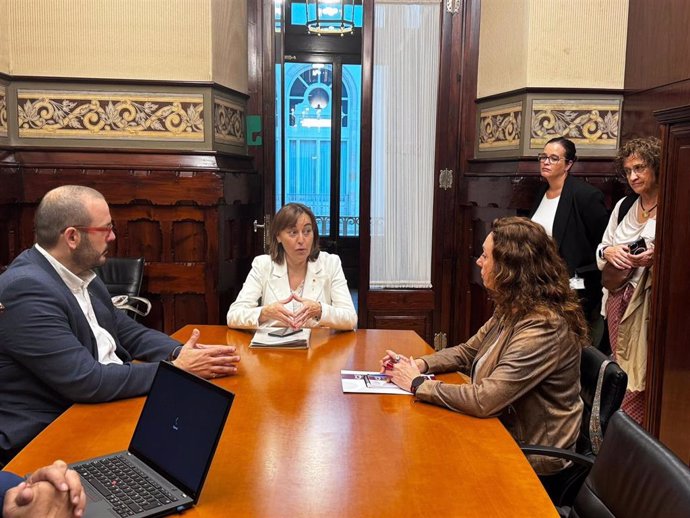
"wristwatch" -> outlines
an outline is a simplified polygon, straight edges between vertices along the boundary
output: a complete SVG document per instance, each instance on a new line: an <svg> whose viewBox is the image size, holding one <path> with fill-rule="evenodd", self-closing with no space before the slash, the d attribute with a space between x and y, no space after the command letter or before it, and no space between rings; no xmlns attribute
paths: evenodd
<svg viewBox="0 0 690 518"><path fill-rule="evenodd" d="M184 345L177 345L169 355L167 359L170 363L177 359L180 353L183 346Z"/></svg>
<svg viewBox="0 0 690 518"><path fill-rule="evenodd" d="M411 384L411 391L413 395L415 395L417 390L417 389L428 379L424 376L421 376L421 375L414 378Z"/></svg>
<svg viewBox="0 0 690 518"><path fill-rule="evenodd" d="M605 260L604 252L608 247L608 245L604 246L599 250L599 257L601 260Z"/></svg>

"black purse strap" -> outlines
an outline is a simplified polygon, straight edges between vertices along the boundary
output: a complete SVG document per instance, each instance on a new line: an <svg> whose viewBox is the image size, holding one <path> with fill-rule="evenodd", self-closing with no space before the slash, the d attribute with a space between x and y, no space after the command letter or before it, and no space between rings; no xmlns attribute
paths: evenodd
<svg viewBox="0 0 690 518"><path fill-rule="evenodd" d="M620 224L623 219L639 196L639 195L636 194L632 195L626 196L620 206L618 214L618 218L617 223Z"/></svg>

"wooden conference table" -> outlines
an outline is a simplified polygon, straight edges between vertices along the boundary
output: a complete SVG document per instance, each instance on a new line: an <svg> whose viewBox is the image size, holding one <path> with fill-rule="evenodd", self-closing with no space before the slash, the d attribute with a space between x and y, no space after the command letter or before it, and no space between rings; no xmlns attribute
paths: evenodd
<svg viewBox="0 0 690 518"><path fill-rule="evenodd" d="M213 381L237 394L198 505L184 514L193 517L296 517L439 516L466 517L554 517L558 515L521 451L497 419L477 419L398 395L342 394L340 369L375 370L387 347L414 357L430 352L429 346L412 331L370 330L343 333L319 328L312 333L310 350L258 350L247 347L253 333L227 329L223 326L199 326L202 343L236 344L242 357L238 375ZM137 398L109 403L73 406L31 442L6 468L23 475L58 458L71 462L127 448L145 398ZM186 326L172 336L183 342L190 336L193 326ZM438 377L447 381L460 382L457 373Z"/></svg>

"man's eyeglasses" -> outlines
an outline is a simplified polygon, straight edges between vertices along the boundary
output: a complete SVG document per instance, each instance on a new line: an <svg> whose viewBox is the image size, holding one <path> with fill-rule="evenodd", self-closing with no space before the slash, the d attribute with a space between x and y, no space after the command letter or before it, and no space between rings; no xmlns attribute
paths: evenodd
<svg viewBox="0 0 690 518"><path fill-rule="evenodd" d="M108 234L115 231L115 227L113 223L107 225L98 227L86 226L75 225L71 227L82 231L87 232L102 232ZM61 232L64 232L69 227L65 227Z"/></svg>
<svg viewBox="0 0 690 518"><path fill-rule="evenodd" d="M637 176L640 176L646 172L648 168L648 164L637 164L633 166L631 167L633 168L625 168L624 167L623 172L626 177L630 177L634 172Z"/></svg>
<svg viewBox="0 0 690 518"><path fill-rule="evenodd" d="M563 157L560 157L556 155L548 155L544 153L541 153L537 155L537 157L538 161L550 164L554 164L559 162L561 160L567 160Z"/></svg>

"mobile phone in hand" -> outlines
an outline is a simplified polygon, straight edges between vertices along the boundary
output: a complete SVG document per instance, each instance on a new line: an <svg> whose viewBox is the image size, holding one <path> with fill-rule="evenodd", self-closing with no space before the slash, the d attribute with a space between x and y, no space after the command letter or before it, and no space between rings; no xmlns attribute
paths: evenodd
<svg viewBox="0 0 690 518"><path fill-rule="evenodd" d="M641 238L636 241L628 245L630 255L637 255L647 250L646 243L644 239L645 238Z"/></svg>
<svg viewBox="0 0 690 518"><path fill-rule="evenodd" d="M291 335L299 333L302 329L285 328L281 328L268 333L268 336L277 337L284 337L291 336Z"/></svg>

